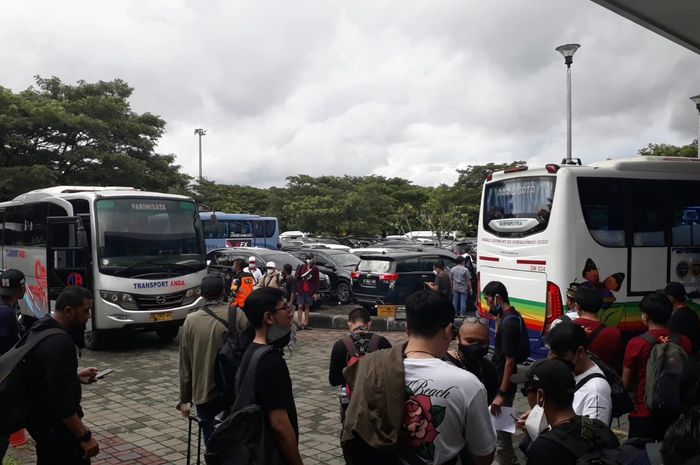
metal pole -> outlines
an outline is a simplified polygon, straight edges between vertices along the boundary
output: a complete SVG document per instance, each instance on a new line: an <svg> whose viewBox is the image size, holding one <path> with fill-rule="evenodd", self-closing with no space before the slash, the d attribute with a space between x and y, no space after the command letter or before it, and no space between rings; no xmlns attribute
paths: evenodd
<svg viewBox="0 0 700 465"><path fill-rule="evenodd" d="M567 64L567 163L570 163L572 159L572 96L571 73L571 64Z"/></svg>
<svg viewBox="0 0 700 465"><path fill-rule="evenodd" d="M697 149L697 158L700 158L700 104L697 105L698 113L698 130Z"/></svg>
<svg viewBox="0 0 700 465"><path fill-rule="evenodd" d="M202 180L202 135L201 130L198 134L199 138L199 181L201 184Z"/></svg>

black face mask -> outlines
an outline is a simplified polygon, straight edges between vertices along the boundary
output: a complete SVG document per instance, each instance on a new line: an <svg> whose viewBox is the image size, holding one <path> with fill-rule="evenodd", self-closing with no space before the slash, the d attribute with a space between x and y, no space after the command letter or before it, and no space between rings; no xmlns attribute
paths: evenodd
<svg viewBox="0 0 700 465"><path fill-rule="evenodd" d="M267 343L272 346L279 350L281 350L288 345L291 339L291 328L288 326L274 325L269 328L267 336Z"/></svg>
<svg viewBox="0 0 700 465"><path fill-rule="evenodd" d="M493 316L497 317L501 316L503 312L501 304L496 304L490 308L490 312Z"/></svg>
<svg viewBox="0 0 700 465"><path fill-rule="evenodd" d="M465 345L459 344L458 348L461 354L465 361L470 362L475 362L480 360L486 356L488 352L488 348L480 344L476 343L475 344Z"/></svg>

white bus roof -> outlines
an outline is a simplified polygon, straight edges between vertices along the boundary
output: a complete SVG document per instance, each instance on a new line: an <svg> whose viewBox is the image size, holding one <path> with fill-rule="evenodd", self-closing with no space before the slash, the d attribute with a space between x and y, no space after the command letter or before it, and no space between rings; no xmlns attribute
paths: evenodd
<svg viewBox="0 0 700 465"><path fill-rule="evenodd" d="M81 197L74 194L92 194L93 197L117 197L128 196L151 197L161 197L166 196L178 199L187 200L191 200L189 197L181 195L142 191L132 187L114 186L98 187L100 186L55 186L55 187L33 190L18 196L6 203L11 204L36 202L52 198L64 198Z"/></svg>

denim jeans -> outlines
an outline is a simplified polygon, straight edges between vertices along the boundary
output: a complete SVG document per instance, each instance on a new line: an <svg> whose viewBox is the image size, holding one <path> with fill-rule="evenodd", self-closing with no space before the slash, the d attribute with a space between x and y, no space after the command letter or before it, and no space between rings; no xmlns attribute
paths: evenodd
<svg viewBox="0 0 700 465"><path fill-rule="evenodd" d="M469 296L468 292L453 291L453 304L458 316L466 316L467 312L467 301Z"/></svg>
<svg viewBox="0 0 700 465"><path fill-rule="evenodd" d="M205 448L215 428L215 418L223 409L222 404L220 399L218 399L202 404L196 405L196 413L200 420L200 426L203 437Z"/></svg>

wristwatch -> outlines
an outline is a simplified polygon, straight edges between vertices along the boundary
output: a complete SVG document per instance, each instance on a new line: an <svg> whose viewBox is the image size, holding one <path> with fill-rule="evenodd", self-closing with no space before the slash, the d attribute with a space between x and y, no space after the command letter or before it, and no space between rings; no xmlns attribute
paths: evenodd
<svg viewBox="0 0 700 465"><path fill-rule="evenodd" d="M89 429L81 436L80 436L77 438L79 442L87 442L91 440L92 436L92 434L90 430Z"/></svg>

